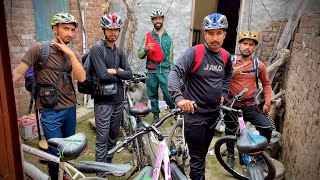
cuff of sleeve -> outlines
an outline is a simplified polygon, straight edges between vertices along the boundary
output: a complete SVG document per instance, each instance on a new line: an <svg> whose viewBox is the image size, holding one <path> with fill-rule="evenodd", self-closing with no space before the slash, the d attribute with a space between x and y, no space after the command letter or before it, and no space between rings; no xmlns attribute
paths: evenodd
<svg viewBox="0 0 320 180"><path fill-rule="evenodd" d="M177 103L185 98L182 97L184 96L179 96L175 98L175 103Z"/></svg>

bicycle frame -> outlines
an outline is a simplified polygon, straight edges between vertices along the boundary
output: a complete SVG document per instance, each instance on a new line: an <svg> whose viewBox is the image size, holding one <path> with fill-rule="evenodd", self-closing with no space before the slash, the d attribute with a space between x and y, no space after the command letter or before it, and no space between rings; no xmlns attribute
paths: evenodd
<svg viewBox="0 0 320 180"><path fill-rule="evenodd" d="M170 162L169 155L169 150L166 143L165 142L164 137L163 140L161 140L158 147L158 151L157 153L155 166L153 172L153 180L158 179L159 179L160 171L162 163L163 161L163 166L165 178L165 180L170 180L172 179L171 176Z"/></svg>

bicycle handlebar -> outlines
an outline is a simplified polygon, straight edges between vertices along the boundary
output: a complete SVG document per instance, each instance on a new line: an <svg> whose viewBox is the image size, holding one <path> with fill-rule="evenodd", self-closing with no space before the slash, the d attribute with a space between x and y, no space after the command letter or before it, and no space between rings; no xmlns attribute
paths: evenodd
<svg viewBox="0 0 320 180"><path fill-rule="evenodd" d="M130 83L138 83L148 78L147 76L140 74L134 74L132 79L126 80L124 82L129 84Z"/></svg>
<svg viewBox="0 0 320 180"><path fill-rule="evenodd" d="M136 132L128 137L108 151L108 154L112 154L116 152L119 149L123 147L127 144L129 143L136 138L141 135L146 134L152 131L158 136L162 136L162 134L160 130L158 129L157 128L163 124L165 120L166 120L170 117L176 115L181 112L181 108L177 108L172 110L162 118L159 122L149 125L148 123L144 122L147 125L138 128Z"/></svg>

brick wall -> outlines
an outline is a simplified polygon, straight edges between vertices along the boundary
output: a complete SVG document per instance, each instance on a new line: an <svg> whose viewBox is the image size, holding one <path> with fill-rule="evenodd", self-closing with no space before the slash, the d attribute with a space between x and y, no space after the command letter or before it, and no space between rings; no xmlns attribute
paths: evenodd
<svg viewBox="0 0 320 180"><path fill-rule="evenodd" d="M285 96L286 102L286 106L283 131L283 159L286 169L286 179L294 180L309 179L318 179L320 176L320 155L319 151L320 147L320 140L319 142L320 132L319 124L320 118L320 77L320 38L319 34L320 22L320 13L305 15L300 19L297 32L295 33L291 48L291 58L287 64L287 70L285 76L286 81L285 85L286 92Z"/></svg>
<svg viewBox="0 0 320 180"><path fill-rule="evenodd" d="M20 63L21 59L25 53L34 42L35 44L35 29L34 18L33 5L32 0L12 0L12 12L11 9L11 1L7 0L4 1L7 25L8 42L11 53L10 55L11 59L11 65L13 69ZM26 91L24 87L24 78L15 84L16 105L18 115L25 114L27 111L29 106L30 98L29 92ZM12 21L10 20L12 16ZM20 40L21 46L19 43Z"/></svg>

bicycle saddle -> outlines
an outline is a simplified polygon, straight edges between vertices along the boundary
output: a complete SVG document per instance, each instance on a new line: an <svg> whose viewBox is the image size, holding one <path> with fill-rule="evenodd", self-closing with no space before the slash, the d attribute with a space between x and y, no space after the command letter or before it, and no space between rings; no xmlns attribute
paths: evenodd
<svg viewBox="0 0 320 180"><path fill-rule="evenodd" d="M48 140L48 145L57 149L60 153L60 158L65 161L75 159L85 152L87 149L87 139L85 135L86 134L78 133L74 135L66 138L52 138Z"/></svg>
<svg viewBox="0 0 320 180"><path fill-rule="evenodd" d="M136 105L135 105L129 109L129 111L130 115L135 116L141 116L141 117L145 116L149 114L151 110L147 105L143 104L138 104Z"/></svg>
<svg viewBox="0 0 320 180"><path fill-rule="evenodd" d="M254 153L258 152L263 151L268 147L268 143L267 139L263 136L253 134L251 131L246 128L244 128L241 133L242 133L242 135L236 144L238 151L243 154L247 154Z"/></svg>

